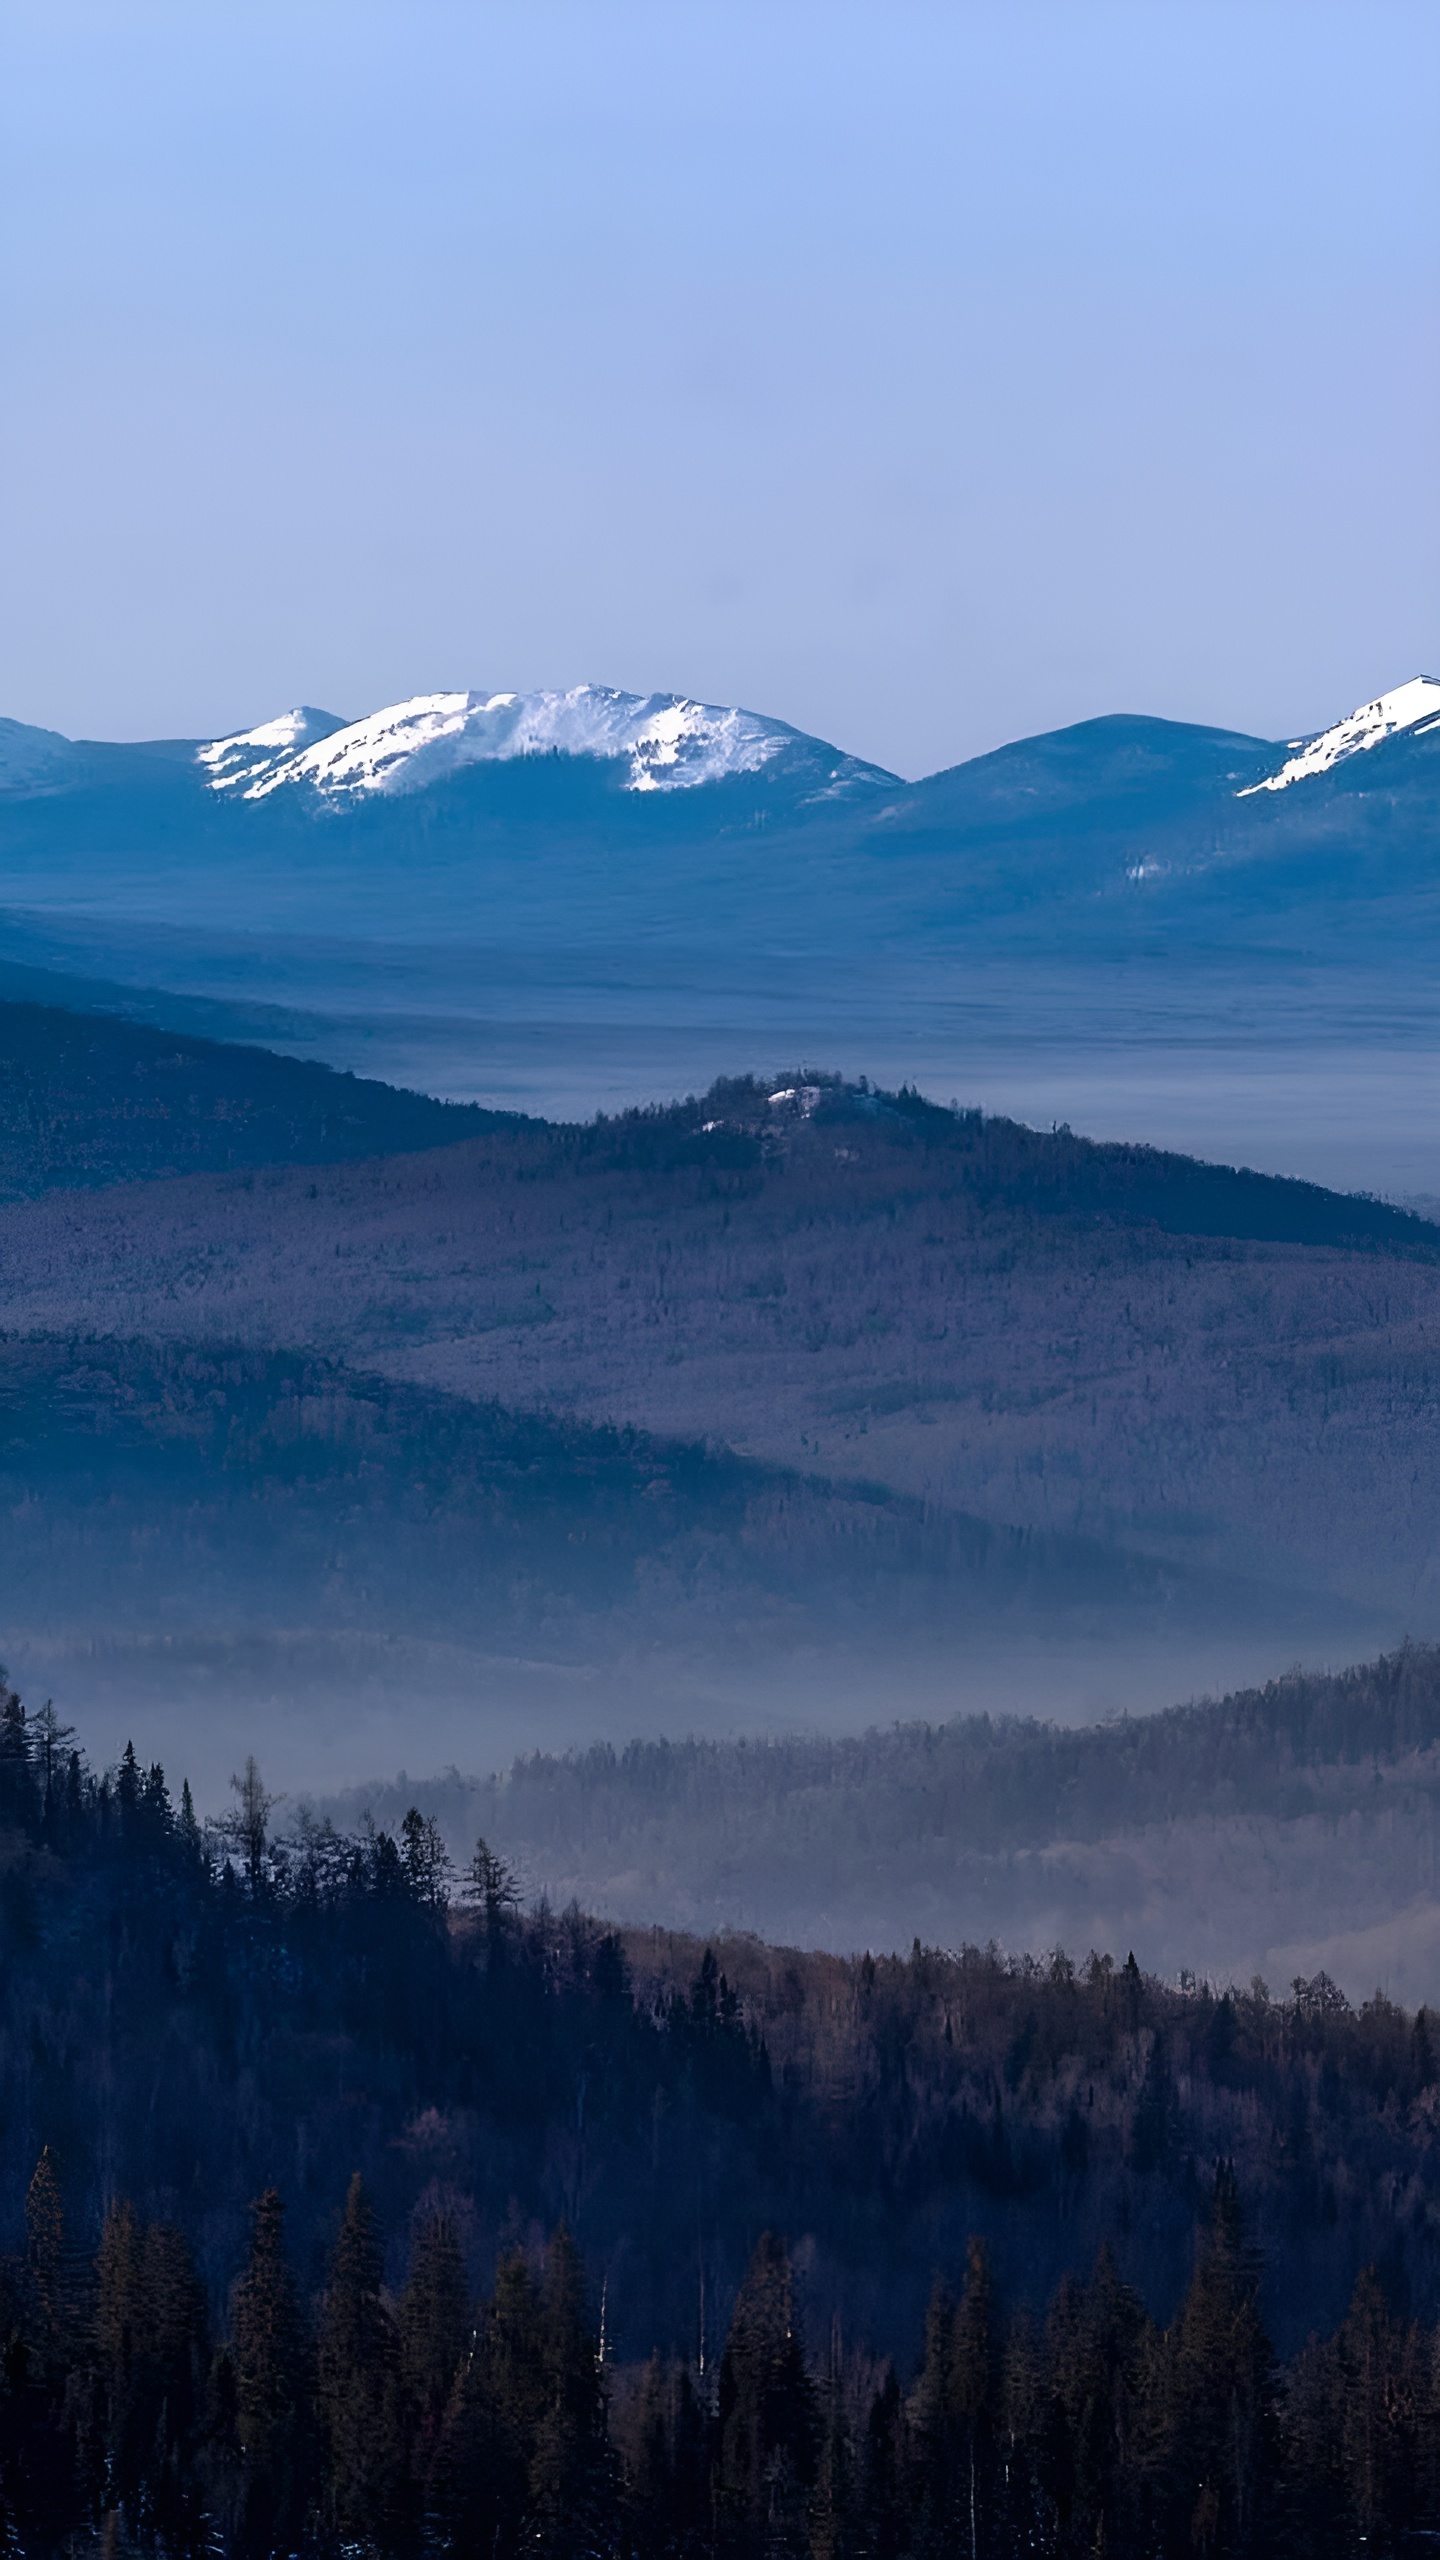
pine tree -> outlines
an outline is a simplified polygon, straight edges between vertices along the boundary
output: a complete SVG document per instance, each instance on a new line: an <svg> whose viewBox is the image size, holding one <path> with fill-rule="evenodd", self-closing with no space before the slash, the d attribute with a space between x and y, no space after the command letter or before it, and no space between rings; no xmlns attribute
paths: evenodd
<svg viewBox="0 0 1440 2560"><path fill-rule="evenodd" d="M520 1897L517 1879L505 1862L491 1850L483 1837L478 1838L462 1884L463 1899L478 1908L483 1922L484 1940L488 1959L493 1965L501 1961L506 1953L520 1909Z"/></svg>
<svg viewBox="0 0 1440 2560"><path fill-rule="evenodd" d="M73 1740L75 1729L62 1721L51 1699L47 1698L31 1722L31 1752L40 1790L42 1836L52 1841L58 1836L64 1804L65 1745Z"/></svg>
<svg viewBox="0 0 1440 2560"><path fill-rule="evenodd" d="M317 2346L317 2408L325 2444L325 2500L328 2523L341 2540L387 2553L401 2548L410 2522L406 2429L401 2393L399 2343L395 2325L382 2294L382 2262L377 2226L358 2173L352 2177L329 2274Z"/></svg>
<svg viewBox="0 0 1440 2560"><path fill-rule="evenodd" d="M1302 2560L1351 2560L1355 2547L1344 2460L1345 2420L1345 2383L1336 2340L1310 2340L1287 2374L1282 2414L1281 2477L1278 2496L1281 2548L1294 2552Z"/></svg>
<svg viewBox="0 0 1440 2560"><path fill-rule="evenodd" d="M145 2504L148 2522L164 2551L176 2555L198 2554L208 2546L199 2462L204 2437L206 2384L210 2362L209 2330L205 2296L187 2240L173 2225L150 2225L145 2235L142 2284L146 2329L147 2435Z"/></svg>
<svg viewBox="0 0 1440 2560"><path fill-rule="evenodd" d="M47 2552L58 2547L91 2507L95 2485L92 2448L86 2441L85 2410L75 2406L75 2384L83 2361L84 2343L76 2313L76 2288L68 2255L60 2185L53 2156L47 2147L41 2154L26 2197L27 2246L23 2270L0 2269L0 2529L8 2534L8 2550Z"/></svg>
<svg viewBox="0 0 1440 2560"><path fill-rule="evenodd" d="M280 2196L271 2188L253 2206L249 2257L233 2299L231 2349L236 2434L242 2465L236 2545L243 2554L258 2556L296 2547L304 2528L310 2436L305 2343L295 2290L284 2249L284 2214Z"/></svg>
<svg viewBox="0 0 1440 2560"><path fill-rule="evenodd" d="M19 1694L9 1688L4 1671L0 1668L0 1825L29 1833L39 1825L40 1804L26 1711Z"/></svg>
<svg viewBox="0 0 1440 2560"><path fill-rule="evenodd" d="M615 2490L606 2429L606 2406L598 2340L590 2323L583 2266L572 2239L562 2224L548 2247L541 2301L543 2401L530 2464L530 2507L534 2548L556 2560L584 2560L607 2549Z"/></svg>
<svg viewBox="0 0 1440 2560"><path fill-rule="evenodd" d="M1149 2323L1139 2298L1119 2277L1108 2247L1103 2247L1088 2285L1063 2280L1047 2319L1044 2345L1054 2412L1048 2422L1042 2475L1063 2535L1070 2534L1077 2550L1119 2549L1138 2536L1133 2507L1137 2379L1149 2342Z"/></svg>
<svg viewBox="0 0 1440 2560"><path fill-rule="evenodd" d="M688 2367L655 2354L646 2369L630 2439L626 2503L627 2545L636 2560L701 2560L709 2545L710 2504L709 2493L710 2450L706 2415L697 2400Z"/></svg>
<svg viewBox="0 0 1440 2560"><path fill-rule="evenodd" d="M958 2431L962 2468L962 2546L974 2560L991 2547L996 2429L999 2397L999 2354L988 2260L983 2242L973 2237L968 2245L966 2282L955 2322L951 2390Z"/></svg>
<svg viewBox="0 0 1440 2560"><path fill-rule="evenodd" d="M427 2217L417 2236L408 2280L399 2308L400 2369L402 2381L417 2433L417 2464L422 2479L428 2480L447 2407L472 2337L465 2269L453 2217L442 2213Z"/></svg>
<svg viewBox="0 0 1440 2560"><path fill-rule="evenodd" d="M904 2404L895 2370L888 2365L867 2416L861 2460L861 2547L868 2560L898 2560L906 2538L905 2498L906 2452L904 2436Z"/></svg>
<svg viewBox="0 0 1440 2560"><path fill-rule="evenodd" d="M29 2300L29 2325L34 2355L41 2369L60 2375L77 2360L78 2270L68 2244L62 2194L55 2155L47 2144L38 2159L26 2196L26 2283Z"/></svg>
<svg viewBox="0 0 1440 2560"><path fill-rule="evenodd" d="M1168 2343L1161 2463L1162 2492L1172 2536L1188 2535L1188 2547L1202 2560L1239 2560L1265 2548L1275 2469L1274 2359L1258 2310L1259 2261L1248 2245L1236 2181L1231 2165L1222 2162L1216 2177L1210 2225L1188 2294Z"/></svg>
<svg viewBox="0 0 1440 2560"><path fill-rule="evenodd" d="M820 2397L818 2449L815 2480L810 2503L810 2560L859 2560L863 2549L856 2455L851 2431L843 2367L837 2339L833 2341Z"/></svg>
<svg viewBox="0 0 1440 2560"><path fill-rule="evenodd" d="M444 1909L452 1868L439 1826L433 1817L423 1817L417 1808L411 1806L401 1824L400 1856L407 1886L414 1899L425 1908Z"/></svg>
<svg viewBox="0 0 1440 2560"><path fill-rule="evenodd" d="M959 2502L956 2446L950 2388L954 2354L955 2304L943 2280L937 2276L926 2308L922 2360L912 2396L909 2428L910 2458L907 2488L917 2554L944 2553L957 2545Z"/></svg>
<svg viewBox="0 0 1440 2560"><path fill-rule="evenodd" d="M265 1790L256 1758L251 1753L246 1759L243 1774L231 1777L230 1785L238 1801L226 1827L242 1859L247 1885L252 1896L259 1896L266 1885L270 1816L280 1799Z"/></svg>
<svg viewBox="0 0 1440 2560"><path fill-rule="evenodd" d="M1334 2347L1341 2381L1340 2412L1341 2465L1352 2530L1374 2560L1400 2549L1422 2520L1418 2504L1419 2442L1423 2417L1423 2384L1415 2330L1393 2317L1374 2267L1363 2269Z"/></svg>
<svg viewBox="0 0 1440 2560"><path fill-rule="evenodd" d="M203 1868L205 1855L203 1836L195 1811L191 1788L187 1777L182 1783L180 1810L176 1819L176 1834L183 1861L189 1870L196 1873Z"/></svg>
<svg viewBox="0 0 1440 2560"><path fill-rule="evenodd" d="M815 2403L795 2322L792 2273L787 2250L774 2233L761 2236L739 2291L720 2367L716 2491L718 2548L758 2560L760 2554L786 2555L803 2549L805 2507L815 2476L818 2430Z"/></svg>
<svg viewBox="0 0 1440 2560"><path fill-rule="evenodd" d="M964 2555L964 2560L980 2560L992 2547L996 2427L999 2413L1000 2362L988 2261L983 2243L974 2237L968 2244L966 2284L958 2306L938 2283L927 2315L925 2353L913 2403L914 2486L919 2549Z"/></svg>
<svg viewBox="0 0 1440 2560"><path fill-rule="evenodd" d="M545 2360L541 2301L523 2256L516 2250L503 2257L496 2271L495 2293L451 2391L431 2472L432 2509L443 2550L458 2556L481 2553L503 2560L518 2552L530 2531L530 2472L545 2406Z"/></svg>
<svg viewBox="0 0 1440 2560"><path fill-rule="evenodd" d="M120 2201L107 2214L97 2258L94 2345L102 2403L101 2427L104 2458L104 2506L122 2512L133 2531L139 2526L149 2420L146 2362L148 2348L142 2234L131 2204Z"/></svg>

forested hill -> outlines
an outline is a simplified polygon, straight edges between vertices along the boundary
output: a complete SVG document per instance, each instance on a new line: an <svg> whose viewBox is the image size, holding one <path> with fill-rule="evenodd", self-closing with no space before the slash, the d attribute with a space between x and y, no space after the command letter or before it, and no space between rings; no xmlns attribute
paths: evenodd
<svg viewBox="0 0 1440 2560"><path fill-rule="evenodd" d="M1036 1718L915 1719L859 1734L663 1740L521 1756L504 1775L370 1784L334 1801L336 1816L397 1820L413 1796L456 1842L482 1828L536 1887L627 1920L648 1916L694 1930L733 1924L839 1950L906 1946L916 1929L945 1943L994 1935L1015 1948L1070 1943L1132 1944L1148 1965L1235 1977L1327 1967L1360 1997L1378 1981L1423 1998L1440 1959L1440 1649L1410 1644L1390 1656L1334 1674L1295 1672L1256 1689L1075 1729Z"/></svg>
<svg viewBox="0 0 1440 2560"><path fill-rule="evenodd" d="M0 2491L11 2548L45 2554L91 2532L176 2554L362 2550L674 2560L977 2552L1192 2554L1198 2478L1214 2552L1385 2550L1437 2518L1432 2339L1440 2288L1440 2080L1433 2019L1376 1999L1353 2010L1323 1975L1271 1993L1169 1989L1109 1956L1016 1963L974 1949L843 1963L735 1940L716 1949L519 1906L510 1875L482 1841L458 1879L423 1816L346 1836L301 1813L284 1828L252 1762L215 1827L132 1753L94 1773L57 1716L0 1696L0 2139L9 2257L0 2273ZM866 2500L880 2501L888 2539L858 2541ZM1359 2453L1336 2422L1358 2411L1370 2433Z"/></svg>
<svg viewBox="0 0 1440 2560"><path fill-rule="evenodd" d="M0 1002L0 1199L27 1196L50 1188L104 1184L182 1172L235 1170L286 1163L324 1163L444 1144L504 1123L506 1116L441 1102L265 1050L152 1028L107 1014L86 1014L26 1002Z"/></svg>
<svg viewBox="0 0 1440 2560"><path fill-rule="evenodd" d="M977 1112L940 1108L913 1092L883 1093L827 1075L781 1081L778 1090L749 1077L726 1079L700 1097L579 1124L548 1124L427 1097L266 1050L49 1006L0 1000L0 1199L184 1172L221 1172L409 1153L486 1135L498 1150L494 1176L546 1174L552 1183L623 1171L685 1207L697 1176L764 1186L799 1156L813 1188L821 1163L831 1165L831 1186L852 1195L879 1182L967 1196L977 1213L1024 1215L1268 1243L1373 1248L1440 1258L1440 1235L1427 1221L1378 1201L1139 1146L1091 1142L1065 1129L1044 1133Z"/></svg>
<svg viewBox="0 0 1440 2560"><path fill-rule="evenodd" d="M608 1843L618 1871L632 1866L643 1837L656 1844L668 1829L674 1866L694 1873L703 1830L728 1866L745 1828L764 1827L766 1857L783 1868L804 1850L843 1864L862 1854L909 1855L931 1838L950 1854L1039 1847L1057 1839L1093 1838L1198 1815L1295 1815L1330 1803L1341 1772L1372 1789L1381 1772L1431 1753L1440 1741L1440 1646L1407 1645L1394 1655L1333 1674L1296 1671L1256 1689L1076 1729L1033 1719L959 1717L940 1725L918 1721L856 1735L635 1741L618 1753L609 1743L563 1754L527 1753L503 1777L471 1782L464 1795L467 1816L503 1838L512 1854L540 1861L548 1850L571 1854L582 1835ZM379 1812L393 1801L394 1790L368 1788L363 1797ZM798 1829L785 1837L786 1807Z"/></svg>
<svg viewBox="0 0 1440 2560"><path fill-rule="evenodd" d="M908 1089L888 1094L821 1075L786 1083L773 1096L752 1079L727 1079L697 1101L599 1122L578 1138L581 1159L661 1174L711 1163L721 1170L772 1167L776 1175L798 1157L815 1185L818 1158L830 1157L832 1187L863 1195L878 1176L904 1197L928 1188L944 1199L963 1194L977 1212L1155 1229L1165 1234L1338 1248L1372 1247L1440 1258L1440 1235L1427 1220L1379 1200L1330 1192L1316 1184L1213 1164L1147 1146L1089 1140L1064 1127L1044 1132L977 1110L945 1108ZM852 1133L837 1154L834 1132Z"/></svg>

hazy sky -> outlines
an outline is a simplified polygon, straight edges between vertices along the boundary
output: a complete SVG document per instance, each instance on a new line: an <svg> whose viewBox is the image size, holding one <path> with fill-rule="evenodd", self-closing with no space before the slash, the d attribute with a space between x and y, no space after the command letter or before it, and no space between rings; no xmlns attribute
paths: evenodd
<svg viewBox="0 0 1440 2560"><path fill-rule="evenodd" d="M1436 661L1440 14L1433 2L990 0L992 5L641 0L283 0L6 4L0 29L1 709L83 734L215 733L304 699L350 714L426 687L609 683L747 702L910 773L1102 709L1133 708L1289 735Z"/></svg>

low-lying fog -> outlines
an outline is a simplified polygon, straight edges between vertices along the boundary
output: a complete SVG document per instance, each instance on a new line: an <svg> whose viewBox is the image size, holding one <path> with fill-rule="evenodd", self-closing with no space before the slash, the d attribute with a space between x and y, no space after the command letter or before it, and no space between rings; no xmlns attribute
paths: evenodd
<svg viewBox="0 0 1440 2560"><path fill-rule="evenodd" d="M1223 1693L1288 1671L1301 1657L1292 1628L1270 1639L1210 1637L1129 1645L1107 1641L992 1645L913 1656L890 1673L834 1654L748 1674L652 1653L605 1665L472 1655L448 1644L328 1634L278 1641L252 1629L227 1637L156 1633L130 1641L11 1637L7 1669L30 1699L52 1694L97 1761L113 1760L131 1738L146 1762L158 1758L176 1782L188 1775L199 1803L218 1809L232 1773L253 1750L269 1783L289 1795L329 1795L451 1769L485 1780L522 1755L662 1738L722 1741L749 1735L854 1735L918 1718L938 1723L959 1715L1036 1717L1068 1728L1157 1712L1181 1700ZM1308 1657L1309 1669L1347 1658L1333 1647Z"/></svg>

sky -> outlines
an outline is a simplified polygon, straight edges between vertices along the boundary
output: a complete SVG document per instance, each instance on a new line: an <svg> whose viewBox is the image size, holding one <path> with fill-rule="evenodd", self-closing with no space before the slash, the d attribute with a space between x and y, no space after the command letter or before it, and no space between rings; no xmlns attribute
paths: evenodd
<svg viewBox="0 0 1440 2560"><path fill-rule="evenodd" d="M912 775L1030 732L1119 708L1294 736L1440 660L1437 484L1440 15L1430 0L1138 0L949 1L529 0L500 9L482 0L8 2L0 22L0 712L79 735L215 735L304 700L349 716L427 688L613 685L746 703Z"/></svg>

